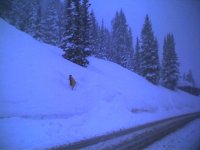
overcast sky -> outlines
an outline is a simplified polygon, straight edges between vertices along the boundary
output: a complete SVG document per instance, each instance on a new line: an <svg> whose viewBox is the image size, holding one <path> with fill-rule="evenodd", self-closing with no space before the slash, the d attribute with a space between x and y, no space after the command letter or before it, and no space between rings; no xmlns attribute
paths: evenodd
<svg viewBox="0 0 200 150"><path fill-rule="evenodd" d="M160 54L162 51L163 43L163 39L166 34L170 32L174 34L176 44L176 48L177 54L179 59L181 72L186 72L190 69L192 69L196 82L200 85L200 0L90 0L92 7L99 22L103 19L107 27L111 29L111 20L114 18L116 11L122 8L127 18L127 23L131 26L133 33L134 43L136 36L140 36L141 29L143 25L145 15L148 14L152 22L153 30L155 34L159 41L159 48Z"/></svg>

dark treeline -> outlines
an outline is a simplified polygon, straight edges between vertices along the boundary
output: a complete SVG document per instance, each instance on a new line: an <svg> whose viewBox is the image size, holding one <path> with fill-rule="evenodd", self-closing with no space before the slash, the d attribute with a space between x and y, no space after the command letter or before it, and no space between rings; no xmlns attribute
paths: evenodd
<svg viewBox="0 0 200 150"><path fill-rule="evenodd" d="M64 14L65 9L62 3L58 0L52 0L48 1L48 5L46 6L43 4L47 1L43 0L33 0L29 1L25 0L2 0L0 3L1 8L0 9L0 16L11 24L15 26L19 29L25 32L26 32L38 40L46 43L58 46L61 44L62 36L63 33L65 29L64 28L66 17Z"/></svg>
<svg viewBox="0 0 200 150"><path fill-rule="evenodd" d="M88 0L66 0L62 2L59 0L33 0L29 1L25 0L1 0L0 5L0 16L5 20L19 29L29 34L40 41L62 48L64 52L63 57L82 66L87 67L89 63L87 59L88 56L92 55L96 57L114 62L142 76L152 83L156 85L160 84L165 87L174 90L177 86L179 78L179 66L178 59L175 48L175 40L173 34L169 33L164 37L163 54L162 60L159 59L158 50L158 41L154 34L151 21L148 15L145 16L144 23L139 37L136 37L135 48L133 45L133 40L131 27L128 24L123 9L116 12L115 16L111 22L112 27L110 31L105 27L103 19L101 23L96 20L94 12L89 9L90 5Z"/></svg>

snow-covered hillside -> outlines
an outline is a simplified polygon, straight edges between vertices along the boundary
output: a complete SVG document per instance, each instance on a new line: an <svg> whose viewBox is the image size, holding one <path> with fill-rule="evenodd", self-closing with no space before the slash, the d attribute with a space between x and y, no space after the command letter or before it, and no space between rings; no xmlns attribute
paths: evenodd
<svg viewBox="0 0 200 150"><path fill-rule="evenodd" d="M18 148L22 149L31 148L45 148L78 140L85 138L110 132L120 129L171 116L200 110L200 97L196 97L180 91L173 92L162 87L153 85L138 75L120 66L110 62L91 57L89 58L90 64L88 68L84 68L70 62L62 58L62 50L58 48L36 41L30 36L22 32L0 19L0 55L1 59L0 68L1 79L0 84L0 140L0 149L14 149ZM76 88L72 91L69 85L68 74L73 75L77 82Z"/></svg>

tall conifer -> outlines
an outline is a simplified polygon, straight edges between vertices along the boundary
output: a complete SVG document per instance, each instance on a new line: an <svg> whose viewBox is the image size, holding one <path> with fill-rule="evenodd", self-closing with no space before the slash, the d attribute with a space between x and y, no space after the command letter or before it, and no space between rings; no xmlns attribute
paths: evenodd
<svg viewBox="0 0 200 150"><path fill-rule="evenodd" d="M146 79L154 84L158 84L159 82L159 67L160 69L158 54L158 46L157 41L154 36L153 30L152 29L152 25L148 15L146 15L145 21L142 29L141 36L141 50L140 65L141 75L145 77Z"/></svg>
<svg viewBox="0 0 200 150"><path fill-rule="evenodd" d="M161 76L161 84L165 87L174 90L176 87L178 82L179 76L179 65L177 55L175 49L175 43L173 34L166 34L168 35L164 38L163 53L162 65Z"/></svg>

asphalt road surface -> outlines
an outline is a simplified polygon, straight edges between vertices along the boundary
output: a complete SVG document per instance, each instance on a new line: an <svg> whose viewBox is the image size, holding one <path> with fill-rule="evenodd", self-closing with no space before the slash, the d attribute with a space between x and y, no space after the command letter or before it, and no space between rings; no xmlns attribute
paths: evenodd
<svg viewBox="0 0 200 150"><path fill-rule="evenodd" d="M130 150L128 149L134 150L138 150L142 149L146 147L165 136L179 129L188 123L200 117L200 112L196 112L196 113L187 114L179 116L173 117L167 119L161 120L143 125L131 128L118 131L113 133L100 136L81 141L80 141L73 143L52 148L50 149L55 150L79 150L77 149L86 150Z"/></svg>

